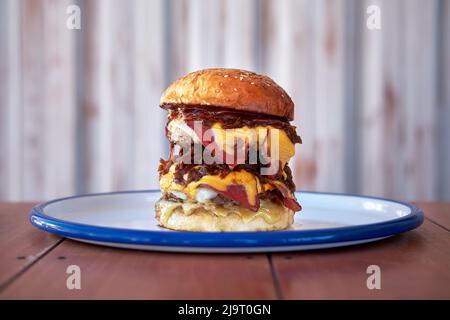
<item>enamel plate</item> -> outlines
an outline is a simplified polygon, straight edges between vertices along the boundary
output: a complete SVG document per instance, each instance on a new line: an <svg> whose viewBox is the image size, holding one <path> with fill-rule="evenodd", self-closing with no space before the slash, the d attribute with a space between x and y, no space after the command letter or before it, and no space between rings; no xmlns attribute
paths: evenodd
<svg viewBox="0 0 450 320"><path fill-rule="evenodd" d="M154 215L154 205L160 196L160 191L132 191L78 196L54 200L34 207L30 214L30 220L33 225L45 231L76 240L101 245L134 249L182 252L264 252L306 250L345 246L375 241L414 229L423 222L424 216L420 209L410 204L384 199L341 194L301 192L296 195L304 210L295 215L295 222L292 229L283 231L257 232L184 232L169 230L159 227Z"/></svg>

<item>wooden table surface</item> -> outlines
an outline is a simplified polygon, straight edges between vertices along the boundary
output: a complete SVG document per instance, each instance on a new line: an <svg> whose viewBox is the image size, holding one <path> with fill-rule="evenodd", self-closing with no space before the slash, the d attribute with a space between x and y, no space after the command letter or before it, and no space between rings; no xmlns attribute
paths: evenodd
<svg viewBox="0 0 450 320"><path fill-rule="evenodd" d="M34 203L0 203L0 299L207 299L416 299L450 299L450 203L415 203L424 210L426 217L423 225L416 230L375 243L342 248L300 252L269 254L188 254L166 253L126 250L89 245L51 235L35 228L28 221L28 213ZM68 290L66 286L67 275L66 270L69 265L78 265L81 270L81 290ZM366 272L368 265L378 265L381 270L381 290L369 290L365 284L369 276Z"/></svg>

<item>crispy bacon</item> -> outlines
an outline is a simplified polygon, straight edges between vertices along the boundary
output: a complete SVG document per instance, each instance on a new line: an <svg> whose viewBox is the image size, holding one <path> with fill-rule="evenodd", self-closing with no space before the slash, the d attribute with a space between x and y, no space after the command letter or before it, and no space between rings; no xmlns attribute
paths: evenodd
<svg viewBox="0 0 450 320"><path fill-rule="evenodd" d="M219 195L221 202L237 204L254 211L258 211L260 204L260 199L268 199L277 202L294 211L300 211L301 207L296 200L294 195L295 187L290 169L286 164L283 169L280 163L278 172L269 176L260 174L264 165L259 162L255 164L237 164L236 150L234 150L235 162L226 164L184 164L174 154L174 141L170 142L170 152L168 160L161 159L159 169L160 175L168 173L171 167L175 164L174 177L175 182L185 186L194 181L199 181L204 175L219 175L223 177L233 171L244 170L251 173L257 177L261 184L270 183L275 189L258 194L253 202L249 200L244 185L229 185L225 191L216 189L208 185L203 184L199 185L214 189ZM194 124L195 119L201 121L203 133L215 123L219 122L224 129L245 127L271 126L285 131L290 140L294 143L301 143L301 138L297 135L295 127L289 124L289 119L272 116L231 110L218 107L211 107L206 113L204 108L196 106L174 105L162 106L170 111L166 128L166 135L168 136L167 126L171 120L178 118L184 120L189 127L191 127L202 142L203 148L211 147L222 155L224 160L227 159L225 151L214 144L214 137L209 141L204 140L201 132L196 132L198 128ZM194 163L194 148L191 148L191 154L183 155L191 158L191 163ZM248 159L248 145L245 144L245 163Z"/></svg>
<svg viewBox="0 0 450 320"><path fill-rule="evenodd" d="M194 120L189 120L185 122L193 131L201 142L203 146L212 156L212 157L216 157L215 163L220 163L222 162L227 164L231 168L235 167L238 163L247 162L248 158L249 142L244 140L243 144L244 150L239 153L237 149L239 144L236 142L234 143L234 147L232 155L228 153L222 148L223 146L216 143L217 138L213 135L209 138L205 137L205 132L211 128L211 127L202 123L197 125L194 124ZM242 159L238 159L238 157L241 153L244 157Z"/></svg>
<svg viewBox="0 0 450 320"><path fill-rule="evenodd" d="M272 126L276 128L284 130L293 143L303 143L300 137L296 132L296 128L290 124L287 118L280 117L258 113L247 112L243 111L238 111L216 106L209 106L207 113L203 107L194 105L185 105L167 104L160 107L169 110L169 121L176 118L182 118L187 121L192 120L201 120L205 126L211 127L215 122L220 122L224 129L235 128L239 128L245 126L249 127L264 126Z"/></svg>
<svg viewBox="0 0 450 320"><path fill-rule="evenodd" d="M282 204L287 208L296 212L301 210L301 207L292 194L288 194L287 196L283 196L279 189L267 191L267 192L257 195L255 202L255 206L250 204L248 196L244 187L240 185L232 185L228 186L226 191L218 190L207 184L200 184L200 186L212 189L218 193L223 197L222 202L225 203L227 198L230 202L237 203L246 208L256 212L260 208L260 199L268 199L273 202L277 202Z"/></svg>
<svg viewBox="0 0 450 320"><path fill-rule="evenodd" d="M198 186L210 188L225 197L240 204L243 207L251 210L257 212L260 206L259 196L256 196L254 200L254 205L250 204L249 198L247 194L244 186L240 185L229 185L225 191L220 190L216 189L209 185L205 184L201 184Z"/></svg>
<svg viewBox="0 0 450 320"><path fill-rule="evenodd" d="M283 205L289 209L293 210L294 212L301 211L302 207L301 206L296 200L295 198L283 198Z"/></svg>
<svg viewBox="0 0 450 320"><path fill-rule="evenodd" d="M228 165L223 164L203 165L177 163L175 168L174 175L175 182L185 186L192 182L199 181L204 175L219 175L224 177L233 171L244 170L253 174L258 178L261 183L270 183L275 189L267 191L258 195L258 199L269 199L281 203L288 208L295 211L300 211L301 207L294 198L292 194L295 190L295 185L292 180L291 171L287 165L283 168L287 178L284 179L281 171L275 175L269 176L260 175L260 167L257 165L239 165L231 170ZM210 186L204 185L216 191L224 197L238 203L247 208L254 210L259 208L259 200L257 207L250 205L244 188L236 188L232 185L231 189L221 193ZM168 171L168 161L161 160L160 169L164 169Z"/></svg>
<svg viewBox="0 0 450 320"><path fill-rule="evenodd" d="M290 190L284 184L279 182L280 181L277 181L270 184L275 188L281 193L282 197L282 202L284 206L294 211L300 211L301 207L298 203Z"/></svg>

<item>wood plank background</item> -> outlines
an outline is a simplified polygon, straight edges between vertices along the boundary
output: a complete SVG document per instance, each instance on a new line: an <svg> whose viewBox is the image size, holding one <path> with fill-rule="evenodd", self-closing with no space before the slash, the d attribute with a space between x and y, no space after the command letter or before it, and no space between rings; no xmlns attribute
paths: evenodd
<svg viewBox="0 0 450 320"><path fill-rule="evenodd" d="M246 0L242 1L158 0L95 0L0 0L0 200L41 200L78 193L158 187L157 167L159 158L166 155L167 144L164 138L165 113L157 107L160 94L170 82L189 71L216 66L244 68L268 74L288 91L296 104L296 124L304 140L291 163L298 189L360 193L402 199L431 200L450 200L450 2L445 0L346 0ZM374 32L366 28L366 9L371 3L381 7L382 29ZM66 8L74 3L81 7L82 30L68 30Z"/></svg>

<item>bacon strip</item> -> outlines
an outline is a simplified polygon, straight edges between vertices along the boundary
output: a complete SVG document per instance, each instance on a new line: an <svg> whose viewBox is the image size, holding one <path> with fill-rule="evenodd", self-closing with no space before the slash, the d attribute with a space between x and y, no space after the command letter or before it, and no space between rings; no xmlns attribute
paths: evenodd
<svg viewBox="0 0 450 320"><path fill-rule="evenodd" d="M274 183L269 183L278 190L279 190L283 198L282 201L284 206L296 212L301 210L301 206L300 205L293 196L289 189L281 183L279 182L272 182Z"/></svg>
<svg viewBox="0 0 450 320"><path fill-rule="evenodd" d="M283 198L282 203L283 201L283 205L289 209L293 210L294 212L301 211L302 207L301 206L296 200L297 199L291 198Z"/></svg>
<svg viewBox="0 0 450 320"><path fill-rule="evenodd" d="M260 202L257 196L254 200L255 205L251 205L246 191L244 186L240 185L229 185L225 191L216 189L209 185L205 184L199 184L200 187L206 187L211 189L222 195L227 198L232 200L238 203L243 207L251 210L257 212L260 206Z"/></svg>
<svg viewBox="0 0 450 320"><path fill-rule="evenodd" d="M237 142L234 145L233 154L229 154L222 148L223 146L217 144L214 134L212 135L211 139L206 139L204 133L206 131L211 129L211 127L203 124L200 126L195 126L194 121L186 121L186 123L194 132L201 142L204 148L208 150L216 158L217 163L226 163L230 168L234 168L238 163L245 163L248 159L248 150L249 148L248 141L245 141L244 147L244 151L240 153L244 155L244 159L238 159Z"/></svg>

